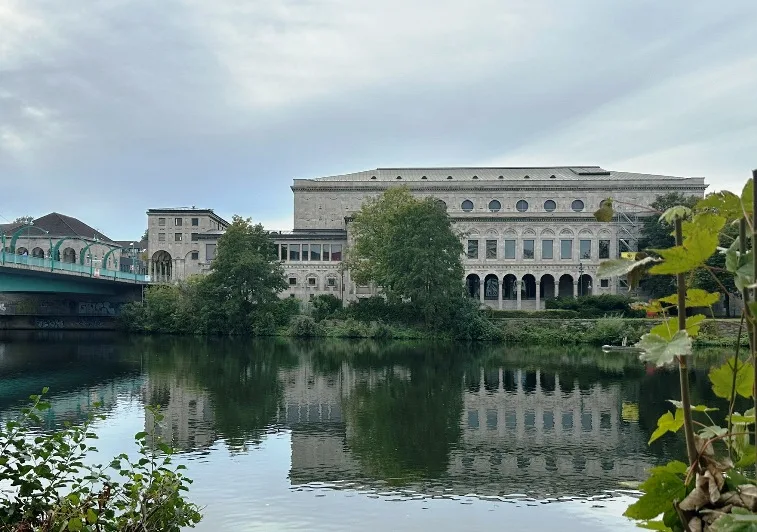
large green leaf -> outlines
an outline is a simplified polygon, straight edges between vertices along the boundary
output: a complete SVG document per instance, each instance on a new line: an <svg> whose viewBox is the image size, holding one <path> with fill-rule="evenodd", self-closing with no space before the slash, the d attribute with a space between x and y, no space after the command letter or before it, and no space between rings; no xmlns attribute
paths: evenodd
<svg viewBox="0 0 757 532"><path fill-rule="evenodd" d="M718 411L718 408L709 407L705 405L692 405L690 408L692 412L707 412ZM672 404L678 409L682 409L684 404L680 401L674 400L667 400Z"/></svg>
<svg viewBox="0 0 757 532"><path fill-rule="evenodd" d="M676 409L675 416L670 412L665 413L657 420L657 427L649 439L648 444L652 443L668 432L677 432L684 424L683 409Z"/></svg>
<svg viewBox="0 0 757 532"><path fill-rule="evenodd" d="M619 259L603 261L600 265L597 271L597 277L607 278L610 277L617 277L629 274L631 272L636 269L660 261L653 257L645 257L640 260L635 260Z"/></svg>
<svg viewBox="0 0 757 532"><path fill-rule="evenodd" d="M749 215L753 213L754 209L753 200L753 196L754 186L753 179L749 179L746 184L742 191L741 200L741 204L745 213Z"/></svg>
<svg viewBox="0 0 757 532"><path fill-rule="evenodd" d="M686 308L703 307L709 307L718 302L721 296L717 293L710 293L701 289L692 288L687 290L685 304ZM678 302L678 298L677 293L660 299L658 300L676 306Z"/></svg>
<svg viewBox="0 0 757 532"><path fill-rule="evenodd" d="M727 191L721 191L710 194L705 198L699 201L695 207L695 211L712 211L730 220L741 218L743 215L740 198L731 192Z"/></svg>
<svg viewBox="0 0 757 532"><path fill-rule="evenodd" d="M638 528L653 530L667 532L673 530L664 524L666 523L660 521L646 521L638 524Z"/></svg>
<svg viewBox="0 0 757 532"><path fill-rule="evenodd" d="M678 317L672 317L651 329L650 333L655 334L669 341L673 339L673 337L678 330ZM696 337L698 334L702 323L705 319L705 315L697 314L686 319L686 330L691 337Z"/></svg>
<svg viewBox="0 0 757 532"><path fill-rule="evenodd" d="M684 219L690 216L692 212L691 209L685 206L678 205L668 209L660 216L659 221L667 223L672 225L676 219Z"/></svg>
<svg viewBox="0 0 757 532"><path fill-rule="evenodd" d="M651 362L658 366L662 366L671 363L678 356L686 356L692 354L692 339L686 331L677 331L669 340L657 334L648 333L642 336L641 340L635 346L643 351L639 359L646 362Z"/></svg>
<svg viewBox="0 0 757 532"><path fill-rule="evenodd" d="M650 477L639 487L645 493L633 504L628 507L624 515L633 519L646 520L654 519L659 515L672 507L674 501L683 499L686 494L686 488L683 480L687 470L686 465L678 461L669 463L665 466L653 468L650 473Z"/></svg>
<svg viewBox="0 0 757 532"><path fill-rule="evenodd" d="M727 221L724 217L708 212L696 214L692 221L683 223L683 233L684 239L682 245L664 249L658 249L652 250L664 259L664 263L655 265L650 269L650 273L657 275L685 273L693 270L701 266L716 252L719 241L719 233Z"/></svg>
<svg viewBox="0 0 757 532"><path fill-rule="evenodd" d="M733 373L734 363L733 359L729 359L726 363L717 368L713 368L709 373L709 378L711 382L713 391L717 396L726 399L730 399L733 381ZM739 361L736 374L736 393L741 396L747 398L751 398L754 384L754 370L752 364Z"/></svg>

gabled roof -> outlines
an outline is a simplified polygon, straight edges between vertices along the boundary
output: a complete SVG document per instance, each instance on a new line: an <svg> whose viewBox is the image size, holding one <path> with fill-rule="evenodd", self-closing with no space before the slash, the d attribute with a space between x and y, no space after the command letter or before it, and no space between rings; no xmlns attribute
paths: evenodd
<svg viewBox="0 0 757 532"><path fill-rule="evenodd" d="M34 225L49 232L49 236L56 236L60 237L69 236L76 236L88 239L96 239L109 242L113 242L110 238L78 219L58 213L54 212L36 219L33 222Z"/></svg>

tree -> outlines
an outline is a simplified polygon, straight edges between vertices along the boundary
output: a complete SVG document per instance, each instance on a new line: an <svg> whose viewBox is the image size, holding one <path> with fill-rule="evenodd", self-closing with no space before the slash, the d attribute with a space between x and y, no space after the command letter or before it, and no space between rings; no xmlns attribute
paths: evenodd
<svg viewBox="0 0 757 532"><path fill-rule="evenodd" d="M216 256L213 263L211 272L202 280L199 289L201 300L206 315L222 315L228 328L228 332L243 333L252 331L254 321L266 313L273 313L273 306L279 302L278 294L286 288L283 269L278 259L275 246L261 224L253 225L250 219L234 216L232 223L219 240Z"/></svg>
<svg viewBox="0 0 757 532"><path fill-rule="evenodd" d="M149 229L145 229L140 241L147 241L149 236Z"/></svg>
<svg viewBox="0 0 757 532"><path fill-rule="evenodd" d="M675 245L675 240L672 234L673 228L671 224L659 220L660 215L653 215L644 219L638 246L640 250L666 249ZM670 275L657 275L644 278L639 285L643 291L653 298L665 297L676 291L675 277ZM650 206L661 214L672 207L681 205L691 208L696 204L697 198L693 196L686 196L680 193L675 192L659 196Z"/></svg>
<svg viewBox="0 0 757 532"><path fill-rule="evenodd" d="M18 217L12 222L15 224L23 224L27 225L31 223L34 219L32 216L20 216L22 217Z"/></svg>
<svg viewBox="0 0 757 532"><path fill-rule="evenodd" d="M366 284L371 282L380 286L387 297L395 301L404 300L416 305L428 324L445 314L462 296L462 285L463 269L461 261L463 248L459 236L453 231L451 221L444 209L433 198L415 199L406 187L396 187L388 190L378 198L367 201L356 214L351 229L355 241L349 253L348 263L353 277L358 283Z"/></svg>

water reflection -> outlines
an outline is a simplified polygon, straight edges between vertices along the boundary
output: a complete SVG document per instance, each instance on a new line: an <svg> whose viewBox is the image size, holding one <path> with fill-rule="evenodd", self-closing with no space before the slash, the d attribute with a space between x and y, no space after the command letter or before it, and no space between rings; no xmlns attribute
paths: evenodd
<svg viewBox="0 0 757 532"><path fill-rule="evenodd" d="M154 339L88 335L84 337L0 336L0 417L6 417L24 397L50 385L53 402L49 427L65 419L77 420L95 399L111 408L123 397L138 397L142 403L160 404L166 417L155 431L185 453L203 452L211 462L220 443L233 453L249 453L272 433L290 433L289 481L297 490L316 485L394 487L427 494L497 496L520 494L541 499L569 496L596 496L619 487L621 481L642 480L646 469L682 452L682 442L668 438L649 448L646 443L677 384L676 373L646 370L633 358L610 357L594 350L573 348L551 352L495 346L327 341ZM714 401L705 379L706 359L693 374L692 393L696 401ZM153 424L148 412L143 423L149 431Z"/></svg>

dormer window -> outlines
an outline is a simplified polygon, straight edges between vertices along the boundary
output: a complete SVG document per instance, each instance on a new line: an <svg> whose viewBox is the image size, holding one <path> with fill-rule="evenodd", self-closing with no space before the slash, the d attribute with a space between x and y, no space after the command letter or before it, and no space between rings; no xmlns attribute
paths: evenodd
<svg viewBox="0 0 757 532"><path fill-rule="evenodd" d="M553 173L551 176L550 174L550 179L556 179L556 177Z"/></svg>
<svg viewBox="0 0 757 532"><path fill-rule="evenodd" d="M478 176L474 175L472 178L472 179L477 180L479 179Z"/></svg>
<svg viewBox="0 0 757 532"><path fill-rule="evenodd" d="M370 178L371 180L375 180L377 179L375 175Z"/></svg>
<svg viewBox="0 0 757 532"><path fill-rule="evenodd" d="M397 180L401 180L403 178L401 176L397 176L396 178Z"/></svg>
<svg viewBox="0 0 757 532"><path fill-rule="evenodd" d="M426 177L425 175L420 178L423 180L427 180L427 175Z"/></svg>
<svg viewBox="0 0 757 532"><path fill-rule="evenodd" d="M447 178L448 180L452 180L453 179L451 175L450 174Z"/></svg>
<svg viewBox="0 0 757 532"><path fill-rule="evenodd" d="M497 176L499 177L497 178L501 180L505 178L504 177L503 175L499 175L501 176Z"/></svg>
<svg viewBox="0 0 757 532"><path fill-rule="evenodd" d="M524 178L525 179L530 179L530 176L529 175L525 175Z"/></svg>

